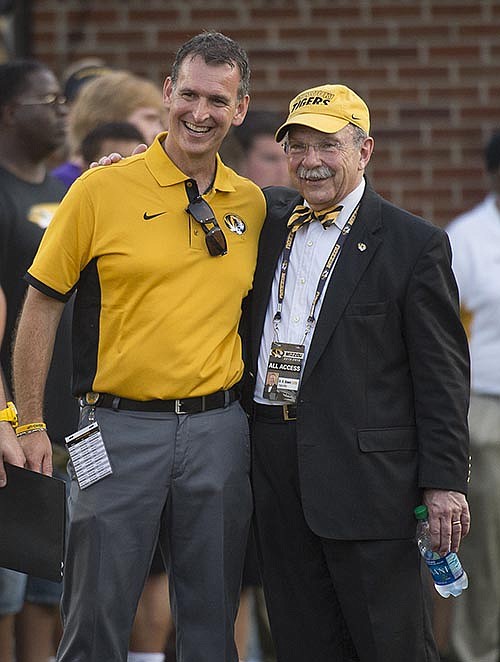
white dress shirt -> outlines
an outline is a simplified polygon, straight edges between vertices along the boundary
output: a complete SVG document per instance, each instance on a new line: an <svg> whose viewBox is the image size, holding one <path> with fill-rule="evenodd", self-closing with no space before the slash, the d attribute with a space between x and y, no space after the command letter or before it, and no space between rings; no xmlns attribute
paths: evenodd
<svg viewBox="0 0 500 662"><path fill-rule="evenodd" d="M314 332L314 324L304 340L307 321L320 277L327 260L345 225L361 199L365 188L365 178L341 203L343 208L336 220L329 228L324 228L319 222L313 221L301 227L296 233L290 256L281 319L278 328L278 338L275 334L273 318L278 308L278 288L282 260L278 261L272 286L271 294L266 313L259 353L254 400L262 404L281 404L277 402L272 403L262 397L272 341L305 344L304 366ZM335 268L334 264L315 310L315 319L318 319L326 290Z"/></svg>
<svg viewBox="0 0 500 662"><path fill-rule="evenodd" d="M496 204L494 195L490 194L479 204L453 221L447 228L453 251L452 266L458 283L461 305L473 315L470 332L471 380L472 390L477 393L500 395L500 212Z"/></svg>

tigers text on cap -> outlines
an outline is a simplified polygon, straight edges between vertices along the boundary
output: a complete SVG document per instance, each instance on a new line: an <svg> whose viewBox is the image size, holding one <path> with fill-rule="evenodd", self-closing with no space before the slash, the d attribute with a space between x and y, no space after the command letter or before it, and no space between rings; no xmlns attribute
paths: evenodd
<svg viewBox="0 0 500 662"><path fill-rule="evenodd" d="M343 85L332 85L328 84L308 89L300 93L290 102L289 115L285 123L276 131L275 138L277 142L281 141L291 125L299 125L309 127L325 133L335 133L350 123L362 128L368 135L370 127L370 119L368 107L362 99L350 89Z"/></svg>

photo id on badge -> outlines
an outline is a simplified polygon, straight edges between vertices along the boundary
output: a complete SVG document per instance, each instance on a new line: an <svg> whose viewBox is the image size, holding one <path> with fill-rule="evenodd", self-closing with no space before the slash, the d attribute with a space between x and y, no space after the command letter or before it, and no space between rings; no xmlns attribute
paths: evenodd
<svg viewBox="0 0 500 662"><path fill-rule="evenodd" d="M89 425L70 435L65 438L66 445L71 459L79 486L82 490L111 474L112 470L99 426L98 422L94 422Z"/></svg>
<svg viewBox="0 0 500 662"><path fill-rule="evenodd" d="M270 357L268 363L263 394L263 398L273 401L284 403L296 403L302 371L302 365L305 353L305 345L277 342L273 342L271 346Z"/></svg>

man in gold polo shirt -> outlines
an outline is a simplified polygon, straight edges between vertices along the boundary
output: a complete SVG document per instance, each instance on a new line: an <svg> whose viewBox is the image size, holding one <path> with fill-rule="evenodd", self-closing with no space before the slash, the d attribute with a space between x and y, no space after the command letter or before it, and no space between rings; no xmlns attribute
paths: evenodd
<svg viewBox="0 0 500 662"><path fill-rule="evenodd" d="M237 662L233 631L251 507L249 441L246 417L237 401L236 390L243 368L238 330L242 302L252 285L258 238L265 214L265 199L256 185L236 175L220 161L216 153L230 126L242 123L248 107L249 66L245 53L235 42L218 33L204 33L188 41L176 54L171 76L165 80L164 97L170 120L169 134L160 134L145 153L125 160L114 167L88 171L72 187L57 212L26 277L30 285L18 332L14 362L16 395L21 425L29 426L29 433L21 439L30 469L51 472L50 445L43 426L42 394L53 336L65 300L76 290L74 329L74 392L82 403L80 430L67 441L71 457L70 524L62 606L64 629L57 662L125 662L130 626L158 537L168 565L179 662Z"/></svg>

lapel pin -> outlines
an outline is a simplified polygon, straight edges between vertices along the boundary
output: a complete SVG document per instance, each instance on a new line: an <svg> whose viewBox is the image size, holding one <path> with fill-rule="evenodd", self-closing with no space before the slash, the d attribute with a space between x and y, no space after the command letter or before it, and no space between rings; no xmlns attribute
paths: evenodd
<svg viewBox="0 0 500 662"><path fill-rule="evenodd" d="M361 252L365 251L367 247L365 243L360 242L357 246L358 248Z"/></svg>

